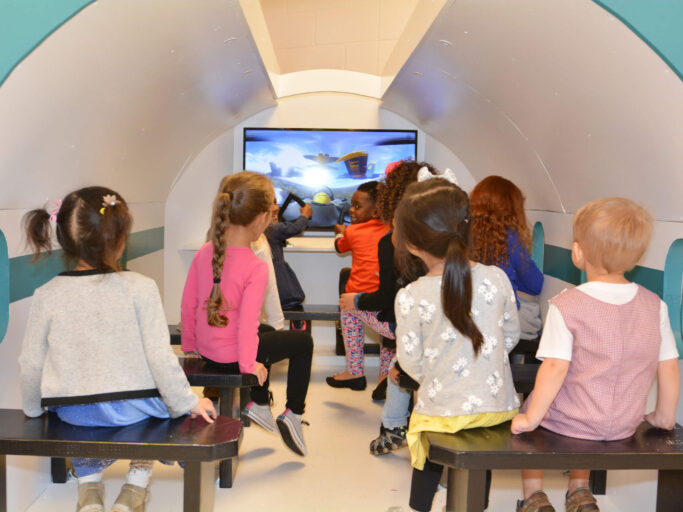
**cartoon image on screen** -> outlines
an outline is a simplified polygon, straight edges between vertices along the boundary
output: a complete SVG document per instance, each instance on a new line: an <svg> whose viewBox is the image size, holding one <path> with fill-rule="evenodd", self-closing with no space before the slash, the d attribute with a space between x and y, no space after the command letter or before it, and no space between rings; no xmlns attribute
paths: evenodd
<svg viewBox="0 0 683 512"><path fill-rule="evenodd" d="M395 161L416 158L417 133L413 130L313 130L244 128L244 169L267 175L274 184L278 203L282 204L290 192L312 205L314 213L309 226L316 228L328 228L337 223L350 204L353 193L362 182L383 179L386 165ZM290 220L299 217L299 205L292 201L282 214L283 219Z"/></svg>

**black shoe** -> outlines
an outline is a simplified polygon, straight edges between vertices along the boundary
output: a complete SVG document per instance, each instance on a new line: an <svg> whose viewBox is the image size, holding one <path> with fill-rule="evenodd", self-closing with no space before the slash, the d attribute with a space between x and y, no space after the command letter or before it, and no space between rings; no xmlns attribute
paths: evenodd
<svg viewBox="0 0 683 512"><path fill-rule="evenodd" d="M365 376L344 380L337 380L332 376L326 378L327 384L335 388L347 388L358 391L366 390L367 382Z"/></svg>
<svg viewBox="0 0 683 512"><path fill-rule="evenodd" d="M370 453L374 455L382 455L397 450L406 445L406 440L407 426L397 427L392 429L388 429L381 425L380 430L380 435L370 443Z"/></svg>
<svg viewBox="0 0 683 512"><path fill-rule="evenodd" d="M387 383L387 376L381 381L380 381L372 393L372 400L377 401L382 401L386 399Z"/></svg>

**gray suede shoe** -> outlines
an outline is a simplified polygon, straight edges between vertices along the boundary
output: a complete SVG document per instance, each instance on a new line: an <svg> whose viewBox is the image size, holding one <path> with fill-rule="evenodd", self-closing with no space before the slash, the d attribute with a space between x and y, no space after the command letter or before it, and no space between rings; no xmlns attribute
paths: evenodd
<svg viewBox="0 0 683 512"><path fill-rule="evenodd" d="M104 487L102 483L91 482L91 483L78 484L78 501L76 511L79 512L104 512L103 495L104 497Z"/></svg>
<svg viewBox="0 0 683 512"><path fill-rule="evenodd" d="M110 512L144 512L145 510L149 495L148 489L129 484L124 484L119 495L116 500Z"/></svg>

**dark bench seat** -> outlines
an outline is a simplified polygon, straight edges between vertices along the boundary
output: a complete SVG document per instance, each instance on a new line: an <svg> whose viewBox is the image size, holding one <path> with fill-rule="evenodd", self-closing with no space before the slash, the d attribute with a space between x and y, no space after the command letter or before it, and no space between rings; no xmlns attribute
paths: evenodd
<svg viewBox="0 0 683 512"><path fill-rule="evenodd" d="M316 304L305 304L294 310L287 310L283 311L284 317L287 320L321 320L332 321L339 320L340 316L340 310L338 305Z"/></svg>
<svg viewBox="0 0 683 512"><path fill-rule="evenodd" d="M643 422L633 437L620 441L602 442L581 440L558 435L541 428L521 435L511 435L510 422L493 427L460 431L456 434L430 433L425 434L430 445L428 459L448 467L448 486L446 511L451 512L479 512L484 511L485 469L584 469L588 468L615 469L657 469L659 473L657 492L657 512L672 512L680 509L683 501L683 428L678 425L674 431L663 431Z"/></svg>
<svg viewBox="0 0 683 512"><path fill-rule="evenodd" d="M250 399L249 394L249 387L258 385L257 377L252 374L228 374L207 364L203 359L197 357L179 356L179 362L191 386L204 386L215 387L219 389L219 411L219 415L241 420L246 426L250 425L247 417L241 417L241 410L246 406ZM220 464L220 488L231 488L235 477L238 463L238 456L230 459L224 460ZM239 399L235 401L235 395L239 392Z"/></svg>
<svg viewBox="0 0 683 512"><path fill-rule="evenodd" d="M208 424L201 418L192 420L188 417L164 420L152 418L126 427L78 427L63 422L53 413L48 413L38 418L27 418L21 410L0 409L0 512L7 511L6 490L6 455L19 455L124 459L176 460L184 462L184 487L183 512L213 512L216 474L216 461L236 457L242 436L242 424L233 418L218 417L214 424Z"/></svg>

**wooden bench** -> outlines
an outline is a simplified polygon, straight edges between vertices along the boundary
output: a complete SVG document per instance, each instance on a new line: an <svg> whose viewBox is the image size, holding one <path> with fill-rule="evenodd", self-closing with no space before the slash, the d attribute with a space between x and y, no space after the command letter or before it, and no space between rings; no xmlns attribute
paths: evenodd
<svg viewBox="0 0 683 512"><path fill-rule="evenodd" d="M671 512L680 510L683 502L683 428L678 425L674 431L663 431L643 422L633 437L619 441L604 442L581 440L558 435L541 428L521 435L511 435L510 422L493 427L460 431L456 434L426 433L430 447L428 459L448 467L448 486L446 511L451 512L480 512L484 510L485 474L486 469L583 469L588 468L615 469L658 469L657 503L656 512Z"/></svg>
<svg viewBox="0 0 683 512"><path fill-rule="evenodd" d="M241 419L245 426L249 426L249 418L241 416L241 412L250 400L249 388L258 385L257 377L252 374L228 374L208 364L200 357L179 356L179 362L191 386L202 386L215 387L219 389L219 415L235 419ZM238 456L233 458L221 461L219 470L220 478L219 484L221 488L231 488L235 477L238 463ZM235 395L239 392L239 398L235 401Z"/></svg>
<svg viewBox="0 0 683 512"><path fill-rule="evenodd" d="M338 322L340 318L340 310L338 305L316 304L303 304L300 308L293 310L283 310L284 319L291 321L300 320L314 321L312 320L334 321ZM345 355L345 348L341 336L341 332L338 332L335 350L336 355ZM379 354L380 349L380 345L375 343L367 343L365 346L365 354ZM306 329L310 332L310 322Z"/></svg>
<svg viewBox="0 0 683 512"><path fill-rule="evenodd" d="M212 425L200 418L192 420L188 417L166 420L153 418L125 427L78 427L63 422L53 413L47 413L38 418L27 418L21 410L0 409L0 512L7 512L6 489L6 455L19 455L116 459L139 459L184 461L183 512L213 512L216 474L216 461L236 457L242 437L242 424L233 418L218 417Z"/></svg>

